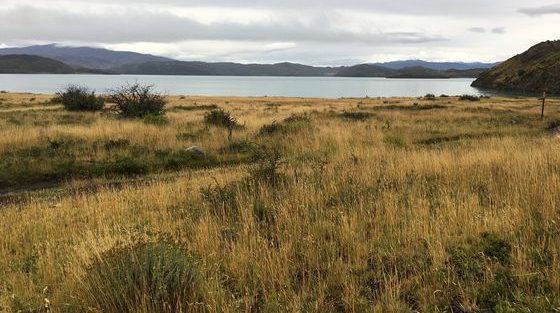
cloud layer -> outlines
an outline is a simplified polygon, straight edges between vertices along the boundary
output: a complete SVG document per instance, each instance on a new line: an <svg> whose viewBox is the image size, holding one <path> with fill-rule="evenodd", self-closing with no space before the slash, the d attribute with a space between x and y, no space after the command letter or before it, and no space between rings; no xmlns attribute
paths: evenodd
<svg viewBox="0 0 560 313"><path fill-rule="evenodd" d="M185 59L198 59L208 61L270 62L291 61L315 64L344 64L348 62L382 61L406 58L422 58L435 60L497 61L542 40L555 39L553 30L560 20L560 6L544 3L542 7L527 8L523 0L499 0L493 1L473 0L468 3L446 0L428 0L421 3L413 0L345 0L287 0L283 1L261 0L207 0L203 2L192 0L164 0L156 2L145 0L4 0L0 12L0 45L20 45L55 42L73 45L92 45L165 55ZM536 17L542 20L537 23L533 22Z"/></svg>

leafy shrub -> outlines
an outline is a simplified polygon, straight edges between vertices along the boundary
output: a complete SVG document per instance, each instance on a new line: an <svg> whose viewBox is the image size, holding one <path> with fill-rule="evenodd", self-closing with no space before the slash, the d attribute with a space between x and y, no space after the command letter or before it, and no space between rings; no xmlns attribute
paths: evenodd
<svg viewBox="0 0 560 313"><path fill-rule="evenodd" d="M87 268L79 286L77 298L81 301L83 306L97 312L122 312L126 313L143 312L183 312L190 311L196 303L203 302L205 296L206 288L198 263L194 258L187 255L179 248L173 245L164 243L143 243L133 247L117 248L102 254Z"/></svg>
<svg viewBox="0 0 560 313"><path fill-rule="evenodd" d="M96 96L94 91L91 91L86 87L74 85L70 85L63 91L57 93L55 97L50 101L55 101L62 104L66 110L73 111L95 111L103 109L104 105L104 100L100 97Z"/></svg>
<svg viewBox="0 0 560 313"><path fill-rule="evenodd" d="M230 113L222 109L213 110L204 115L204 122L207 124L219 127L228 128L239 127L239 125L234 117L232 117Z"/></svg>
<svg viewBox="0 0 560 313"><path fill-rule="evenodd" d="M476 101L480 101L480 97L474 95L470 95L466 94L465 95L461 95L459 98L460 101L472 101L472 102Z"/></svg>
<svg viewBox="0 0 560 313"><path fill-rule="evenodd" d="M219 127L226 128L228 131L228 140L231 141L233 137L233 129L242 127L238 124L236 118L232 117L230 113L221 109L217 110L213 110L204 115L204 123L212 125Z"/></svg>
<svg viewBox="0 0 560 313"><path fill-rule="evenodd" d="M154 86L150 85L132 84L113 90L109 96L111 102L115 103L117 112L124 117L132 118L145 117L148 115L163 115L166 101L164 96L153 91Z"/></svg>
<svg viewBox="0 0 560 313"><path fill-rule="evenodd" d="M264 182L272 185L276 185L283 179L283 175L278 172L283 161L283 153L277 145L265 144L255 148L253 155L254 167L251 171L251 178L258 182Z"/></svg>

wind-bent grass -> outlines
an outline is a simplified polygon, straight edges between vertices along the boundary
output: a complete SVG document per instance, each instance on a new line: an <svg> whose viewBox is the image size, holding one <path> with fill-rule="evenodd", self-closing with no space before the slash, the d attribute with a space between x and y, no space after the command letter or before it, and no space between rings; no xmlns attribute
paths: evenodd
<svg viewBox="0 0 560 313"><path fill-rule="evenodd" d="M549 312L560 309L560 140L547 132L548 121L560 119L559 101L551 101L545 122L539 120L538 102L531 99L483 99L473 103L450 98L432 100L392 99L390 108L386 99L369 99L171 98L167 125L155 126L132 120L121 120L107 113L68 113L58 109L25 111L27 95L2 95L4 108L0 109L0 170L7 179L3 191L24 190L30 181L16 175L27 159L29 173L43 169L61 170L55 164L72 154L74 166L88 167L126 157L147 167L132 179L120 173L93 172L62 179L56 189L8 195L14 201L0 202L0 311L16 312L43 309L47 298L52 312L168 312L174 311L241 312L504 312ZM203 125L204 110L173 110L173 106L208 106L226 108L245 127L234 132L234 142L228 143L227 130ZM205 150L206 166L190 166L202 160L183 159L178 167L159 166L157 150L173 153L195 144ZM438 109L410 109L415 102ZM34 154L21 154L30 149L52 149ZM34 185L51 178L38 175ZM46 153L40 165L31 162ZM18 159L6 163L9 155L17 155ZM38 101L48 101L48 97L36 96ZM110 264L110 278L103 268Z"/></svg>

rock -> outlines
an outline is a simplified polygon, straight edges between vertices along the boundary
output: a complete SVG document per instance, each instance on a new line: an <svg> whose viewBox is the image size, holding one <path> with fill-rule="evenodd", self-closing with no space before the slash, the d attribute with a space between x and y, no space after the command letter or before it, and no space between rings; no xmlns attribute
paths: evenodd
<svg viewBox="0 0 560 313"><path fill-rule="evenodd" d="M195 154L200 156L204 156L205 154L204 150L197 146L194 146L184 149L184 151L190 153Z"/></svg>

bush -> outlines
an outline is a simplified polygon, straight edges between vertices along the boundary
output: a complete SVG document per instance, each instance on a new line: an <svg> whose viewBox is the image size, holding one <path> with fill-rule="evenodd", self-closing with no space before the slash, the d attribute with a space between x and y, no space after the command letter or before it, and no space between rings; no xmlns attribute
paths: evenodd
<svg viewBox="0 0 560 313"><path fill-rule="evenodd" d="M103 254L88 267L84 276L81 280L78 297L83 306L97 312L183 312L190 311L196 303L203 302L206 288L196 260L189 256L185 255L183 251L174 245L162 243L145 243L132 247L113 249Z"/></svg>
<svg viewBox="0 0 560 313"><path fill-rule="evenodd" d="M466 95L461 95L459 98L460 101L480 101L480 97L472 95L470 95L464 94Z"/></svg>
<svg viewBox="0 0 560 313"><path fill-rule="evenodd" d="M91 91L86 87L74 85L70 85L63 91L57 93L53 101L55 101L62 104L66 110L73 111L95 111L103 109L104 105L104 100L100 97L96 96L94 91Z"/></svg>
<svg viewBox="0 0 560 313"><path fill-rule="evenodd" d="M234 117L232 117L230 113L222 109L216 109L218 110L213 110L204 115L204 122L207 124L219 127L228 128L232 128L239 127L239 125Z"/></svg>
<svg viewBox="0 0 560 313"><path fill-rule="evenodd" d="M436 100L436 96L433 94L429 93L425 95L424 98L428 100Z"/></svg>
<svg viewBox="0 0 560 313"><path fill-rule="evenodd" d="M163 95L154 92L152 85L133 84L121 87L112 91L109 97L110 101L116 103L116 109L122 117L141 118L151 115L163 115L166 101Z"/></svg>
<svg viewBox="0 0 560 313"><path fill-rule="evenodd" d="M221 109L217 110L213 110L204 115L204 122L208 124L220 127L226 128L228 131L228 140L231 141L233 137L233 129L237 128L241 128L234 117L232 117L230 113Z"/></svg>

